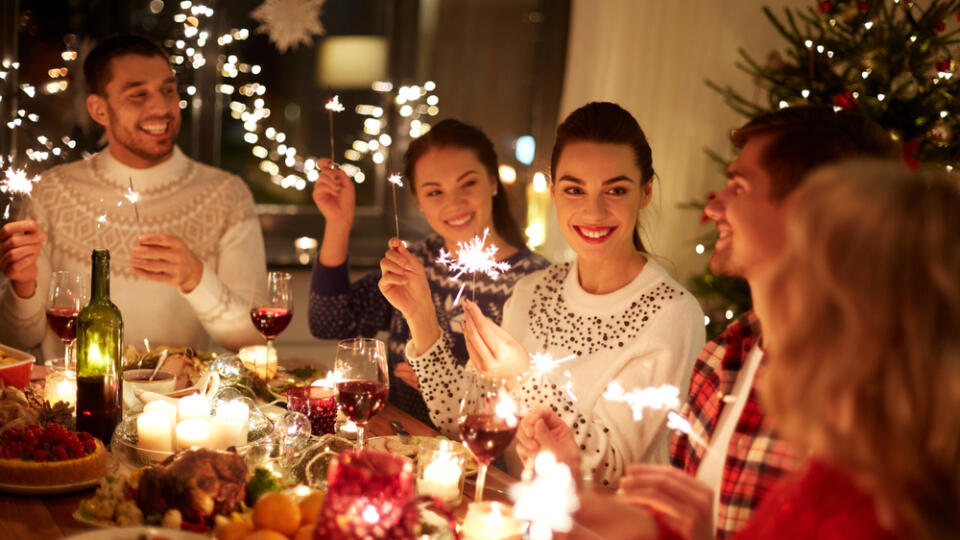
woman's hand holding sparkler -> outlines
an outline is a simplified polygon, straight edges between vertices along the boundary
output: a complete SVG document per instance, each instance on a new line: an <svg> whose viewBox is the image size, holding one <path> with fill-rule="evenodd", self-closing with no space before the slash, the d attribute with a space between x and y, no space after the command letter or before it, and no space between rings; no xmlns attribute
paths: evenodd
<svg viewBox="0 0 960 540"><path fill-rule="evenodd" d="M382 276L379 282L379 289L386 299L402 314L410 329L414 348L417 354L422 354L440 338L441 333L424 267L406 248L397 237L389 240L389 247L380 263Z"/></svg>
<svg viewBox="0 0 960 540"><path fill-rule="evenodd" d="M12 221L0 228L0 269L6 277L10 280L13 291L21 298L30 298L35 293L38 270L37 262L46 238L45 234L39 231L37 224L33 220Z"/></svg>
<svg viewBox="0 0 960 540"><path fill-rule="evenodd" d="M350 231L354 220L355 202L355 188L351 179L330 160L325 158L317 160L317 168L321 173L315 182L312 194L315 205L325 218L323 239L318 256L319 262L325 266L332 267L342 265L347 257Z"/></svg>
<svg viewBox="0 0 960 540"><path fill-rule="evenodd" d="M519 425L516 437L516 450L524 464L535 458L540 451L544 450L551 451L558 461L567 464L574 478L579 482L580 478L581 462L580 451L570 427L555 413L547 407L532 412L523 417Z"/></svg>
<svg viewBox="0 0 960 540"><path fill-rule="evenodd" d="M519 382L519 378L530 370L530 358L526 350L505 330L485 316L476 304L466 298L462 298L466 320L464 333L469 354L476 367L480 372L496 378L505 379L507 388L511 389Z"/></svg>
<svg viewBox="0 0 960 540"><path fill-rule="evenodd" d="M713 514L714 493L709 487L686 472L668 465L640 464L632 464L627 467L626 475L621 479L618 494L619 499L636 505L648 507L662 514L664 522L684 538L695 539L713 538L712 518Z"/></svg>

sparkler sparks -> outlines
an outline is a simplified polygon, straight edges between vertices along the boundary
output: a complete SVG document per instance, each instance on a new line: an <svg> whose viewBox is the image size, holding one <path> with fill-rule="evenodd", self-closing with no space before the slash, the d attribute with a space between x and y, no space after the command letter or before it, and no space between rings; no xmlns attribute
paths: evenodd
<svg viewBox="0 0 960 540"><path fill-rule="evenodd" d="M524 480L509 487L510 498L515 502L514 515L519 519L530 522L529 537L533 540L547 540L553 537L553 532L569 532L573 525L572 516L580 506L573 475L566 464L558 462L553 454L548 451L541 451L534 460L532 474L524 473Z"/></svg>
<svg viewBox="0 0 960 540"><path fill-rule="evenodd" d="M402 176L398 174L392 174L387 178L392 187L394 211L395 217L396 235L399 240L400 237L398 212L397 191L397 187L403 187Z"/></svg>
<svg viewBox="0 0 960 540"><path fill-rule="evenodd" d="M656 387L649 387L626 392L619 383L613 381L608 386L602 397L610 401L627 403L631 407L634 420L641 420L643 416L643 409L647 408L654 409L673 408L679 406L679 391L675 386L667 385Z"/></svg>
<svg viewBox="0 0 960 540"><path fill-rule="evenodd" d="M507 425L512 428L517 426L518 418L517 414L519 409L516 403L505 389L501 388L498 392L497 397L497 401L494 407L494 414L498 417L506 421Z"/></svg>
<svg viewBox="0 0 960 540"><path fill-rule="evenodd" d="M483 273L493 280L497 279L501 273L508 271L510 267L508 263L496 261L495 256L498 249L495 245L484 247L490 229L485 228L482 237L477 236L468 243L457 242L456 258L450 253L441 248L437 263L445 266L455 273L450 279L457 282L464 273L472 273L476 282L476 272ZM460 289L452 305L457 305L464 289L465 283Z"/></svg>
<svg viewBox="0 0 960 540"><path fill-rule="evenodd" d="M330 158L332 162L336 161L334 138L333 112L342 112L345 110L344 106L340 103L338 95L334 95L332 99L325 104L325 108L328 112L330 137L330 149L331 151Z"/></svg>
<svg viewBox="0 0 960 540"><path fill-rule="evenodd" d="M575 359L576 355L570 355L560 359L555 359L550 353L542 352L537 352L529 355L531 360L532 367L536 370L539 375L544 375L557 367L563 363Z"/></svg>
<svg viewBox="0 0 960 540"><path fill-rule="evenodd" d="M132 203L135 211L135 213L138 231L140 230L140 219L138 207L137 202L139 198L139 193L135 191L132 181L132 177L128 177L129 185L127 192L124 195L125 198Z"/></svg>
<svg viewBox="0 0 960 540"><path fill-rule="evenodd" d="M675 411L670 411L667 415L667 427L672 430L679 431L687 435L691 441L704 447L709 450L706 441L693 432L692 428L688 420Z"/></svg>
<svg viewBox="0 0 960 540"><path fill-rule="evenodd" d="M7 204L3 215L3 219L10 219L10 211L15 197L27 198L31 195L34 184L39 181L39 177L28 177L25 170L9 167L5 172L4 179L0 181L0 192L10 195L10 199Z"/></svg>

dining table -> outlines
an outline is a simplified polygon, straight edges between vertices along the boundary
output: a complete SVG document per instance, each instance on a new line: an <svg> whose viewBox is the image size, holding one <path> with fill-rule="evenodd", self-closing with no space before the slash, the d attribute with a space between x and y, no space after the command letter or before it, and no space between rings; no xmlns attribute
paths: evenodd
<svg viewBox="0 0 960 540"><path fill-rule="evenodd" d="M64 538L96 529L96 527L76 521L73 516L81 500L93 496L95 487L76 492L51 495L25 495L0 492L0 540L42 540ZM656 525L648 514L628 509L611 515L610 509L617 506L612 491L601 486L588 486L581 490L582 509L574 518L573 528L568 532L555 538L583 539L614 538L657 538ZM412 436L423 437L436 436L438 432L389 403L381 412L370 420L367 427L368 436L393 435L392 421L399 421ZM483 499L510 502L507 492L510 485L519 481L496 467L489 467ZM468 485L464 487L463 502L453 509L453 514L461 523L473 498L473 486Z"/></svg>

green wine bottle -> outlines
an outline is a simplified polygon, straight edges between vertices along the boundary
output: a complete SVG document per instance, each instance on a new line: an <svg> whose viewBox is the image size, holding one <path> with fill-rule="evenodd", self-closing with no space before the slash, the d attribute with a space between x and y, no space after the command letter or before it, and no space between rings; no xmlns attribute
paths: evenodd
<svg viewBox="0 0 960 540"><path fill-rule="evenodd" d="M91 300L79 312L77 320L77 406L77 429L98 437L108 446L115 426L121 421L122 392L121 359L123 336L123 324L120 311L109 299L109 250L98 248L92 254Z"/></svg>

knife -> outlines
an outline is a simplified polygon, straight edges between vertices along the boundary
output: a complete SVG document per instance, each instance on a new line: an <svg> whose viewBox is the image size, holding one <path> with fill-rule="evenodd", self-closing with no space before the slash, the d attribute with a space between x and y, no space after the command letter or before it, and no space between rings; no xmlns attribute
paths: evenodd
<svg viewBox="0 0 960 540"><path fill-rule="evenodd" d="M400 441L405 444L411 444L412 437L410 433L406 431L403 425L400 421L394 420L389 422L394 432L399 438Z"/></svg>

